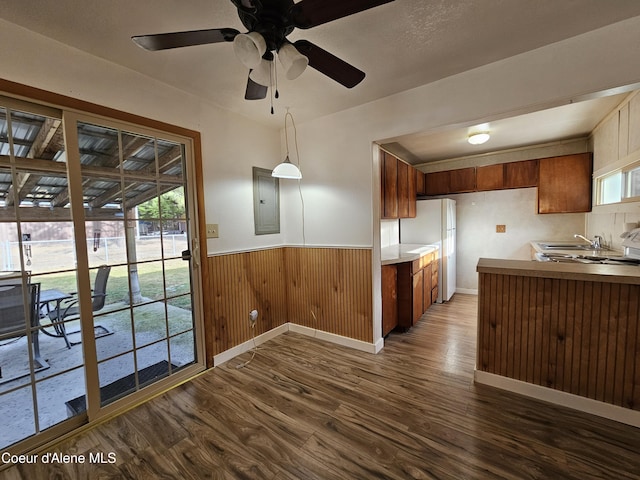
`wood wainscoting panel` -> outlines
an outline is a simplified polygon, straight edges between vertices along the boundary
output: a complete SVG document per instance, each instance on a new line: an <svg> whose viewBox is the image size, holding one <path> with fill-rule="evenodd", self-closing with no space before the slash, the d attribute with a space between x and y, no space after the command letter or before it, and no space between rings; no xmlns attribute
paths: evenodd
<svg viewBox="0 0 640 480"><path fill-rule="evenodd" d="M289 302L289 321L300 325L367 342L373 342L372 280L371 249L286 247L285 252L287 287Z"/></svg>
<svg viewBox="0 0 640 480"><path fill-rule="evenodd" d="M210 281L204 285L204 295L208 297L205 321L208 362L214 356L250 340L253 334L259 335L288 322L367 342L373 342L373 322L371 249L282 247L255 251L212 256L207 258ZM252 309L258 309L259 317L253 333L247 317Z"/></svg>
<svg viewBox="0 0 640 480"><path fill-rule="evenodd" d="M480 273L478 313L478 334L477 369L487 372L558 390L634 410L640 410L640 285L606 282L536 277L489 273Z"/></svg>
<svg viewBox="0 0 640 480"><path fill-rule="evenodd" d="M203 295L210 297L209 303L210 308L205 317L206 329L213 332L211 345L207 345L208 359L222 352L251 339L253 335L259 335L287 322L287 298L284 265L284 252L282 248L277 248L207 257L211 281ZM254 309L258 310L259 316L254 331L250 327L249 312Z"/></svg>

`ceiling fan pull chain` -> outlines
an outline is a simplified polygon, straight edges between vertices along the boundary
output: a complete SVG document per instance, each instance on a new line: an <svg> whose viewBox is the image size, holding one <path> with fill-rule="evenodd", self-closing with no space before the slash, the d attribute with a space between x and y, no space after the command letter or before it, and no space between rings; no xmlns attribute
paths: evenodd
<svg viewBox="0 0 640 480"><path fill-rule="evenodd" d="M273 63L274 67L275 87L275 98L278 99L279 97L278 83L277 68L277 64L276 60L277 52L276 55L274 57Z"/></svg>
<svg viewBox="0 0 640 480"><path fill-rule="evenodd" d="M275 58L274 56L274 61L270 62L273 64L270 67L270 89L269 87L270 95L270 100L271 108L270 110L272 115L274 114L273 99L274 96L273 93L275 70Z"/></svg>

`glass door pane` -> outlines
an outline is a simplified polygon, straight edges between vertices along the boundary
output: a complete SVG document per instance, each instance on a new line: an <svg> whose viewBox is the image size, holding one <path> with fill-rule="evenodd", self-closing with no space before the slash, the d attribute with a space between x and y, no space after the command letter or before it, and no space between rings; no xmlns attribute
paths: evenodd
<svg viewBox="0 0 640 480"><path fill-rule="evenodd" d="M68 409L67 401L86 392L83 351L73 343L80 336L73 333L73 321L70 315L63 320L59 314L73 302L77 284L74 228L69 207L67 167L61 119L57 116L30 112L13 107L1 107L0 112L0 255L0 381L0 449L40 433L76 415ZM22 290L20 296L11 296L17 286Z"/></svg>
<svg viewBox="0 0 640 480"><path fill-rule="evenodd" d="M188 261L182 260L182 253L189 245L189 220L185 198L184 149L181 144L158 138L89 123L78 122L78 141L81 153L82 185L86 219L85 223L89 268L96 273L102 265L110 268L103 306L93 311L93 321L96 343L101 405L106 405L196 362L191 270Z"/></svg>

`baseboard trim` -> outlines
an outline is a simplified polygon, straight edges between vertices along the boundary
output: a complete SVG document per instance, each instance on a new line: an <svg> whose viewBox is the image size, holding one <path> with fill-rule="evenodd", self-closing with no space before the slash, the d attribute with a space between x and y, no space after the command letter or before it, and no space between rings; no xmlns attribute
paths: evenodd
<svg viewBox="0 0 640 480"><path fill-rule="evenodd" d="M339 345L344 346L368 353L377 354L384 347L384 340L380 339L375 343L370 343L315 329L291 323L286 323L260 335L255 338L255 345L259 345L280 335L289 331L326 341ZM214 356L213 359L213 366L217 367L254 348L254 340L252 339Z"/></svg>
<svg viewBox="0 0 640 480"><path fill-rule="evenodd" d="M455 293L466 294L474 295L478 295L478 289L472 289L460 288L456 288Z"/></svg>
<svg viewBox="0 0 640 480"><path fill-rule="evenodd" d="M315 329L303 326L297 324L289 323L289 331L302 334L330 342L339 345L374 354L378 352L377 348L377 344L370 343Z"/></svg>
<svg viewBox="0 0 640 480"><path fill-rule="evenodd" d="M289 330L287 323L270 330L252 339L214 356L213 359L213 366L217 367L242 354L253 349L255 339L255 345L259 345L268 341Z"/></svg>
<svg viewBox="0 0 640 480"><path fill-rule="evenodd" d="M474 370L474 382L512 392L565 407L612 420L635 427L640 429L640 411L633 410L583 397L565 392L486 372Z"/></svg>

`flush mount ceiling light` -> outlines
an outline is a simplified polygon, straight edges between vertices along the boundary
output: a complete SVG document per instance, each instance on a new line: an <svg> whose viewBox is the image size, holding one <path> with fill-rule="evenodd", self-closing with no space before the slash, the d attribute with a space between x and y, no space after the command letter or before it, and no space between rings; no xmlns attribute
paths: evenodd
<svg viewBox="0 0 640 480"><path fill-rule="evenodd" d="M476 133L470 134L468 137L468 142L473 145L478 145L483 144L489 140L491 135L487 132L478 132Z"/></svg>
<svg viewBox="0 0 640 480"><path fill-rule="evenodd" d="M287 152L285 160L274 168L272 172L272 177L288 179L293 179L300 180L302 176L300 169L295 165L290 162L289 155L288 135L287 128L287 118L290 118L294 129L294 135L295 139L294 141L296 148L296 152L299 165L299 154L297 146L297 136L293 117L287 108L287 112L285 116L285 139Z"/></svg>

